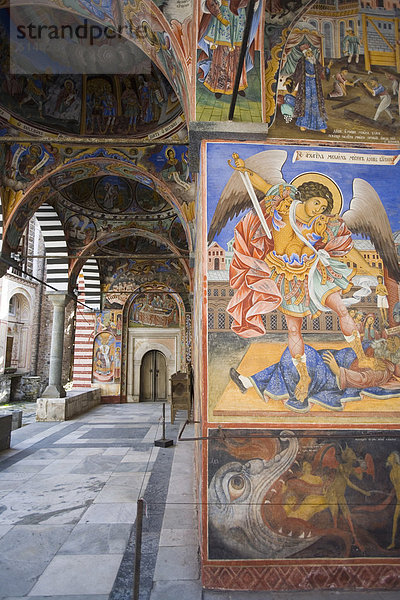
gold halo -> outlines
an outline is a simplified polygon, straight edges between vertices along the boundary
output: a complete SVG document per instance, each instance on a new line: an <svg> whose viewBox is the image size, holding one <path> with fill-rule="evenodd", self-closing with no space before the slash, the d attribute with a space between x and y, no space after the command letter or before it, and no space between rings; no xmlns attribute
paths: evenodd
<svg viewBox="0 0 400 600"><path fill-rule="evenodd" d="M340 214L343 204L343 199L341 191L338 185L328 176L320 173L314 172L306 172L299 175L294 178L290 183L297 188L303 183L312 181L313 182L320 183L326 186L332 194L333 199L333 203L332 214L336 215Z"/></svg>

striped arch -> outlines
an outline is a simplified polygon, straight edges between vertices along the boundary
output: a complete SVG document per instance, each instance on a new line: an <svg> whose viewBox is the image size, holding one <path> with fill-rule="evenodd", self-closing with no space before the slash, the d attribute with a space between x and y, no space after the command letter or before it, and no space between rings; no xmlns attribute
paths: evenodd
<svg viewBox="0 0 400 600"><path fill-rule="evenodd" d="M47 268L47 283L60 291L67 291L69 279L68 276L68 250L62 225L58 215L54 208L44 202L37 210L35 214L40 226L44 240L46 255L51 256L46 260Z"/></svg>
<svg viewBox="0 0 400 600"><path fill-rule="evenodd" d="M101 295L100 282L100 278L97 260L94 258L89 258L82 267L81 272L83 274L84 282L85 300L85 304L93 310L99 310L100 308Z"/></svg>

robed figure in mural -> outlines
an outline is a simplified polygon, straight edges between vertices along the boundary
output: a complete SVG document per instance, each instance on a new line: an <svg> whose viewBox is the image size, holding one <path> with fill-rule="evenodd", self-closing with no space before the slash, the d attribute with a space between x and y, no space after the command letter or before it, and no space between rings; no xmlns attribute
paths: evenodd
<svg viewBox="0 0 400 600"><path fill-rule="evenodd" d="M199 80L218 98L223 94L232 94L236 75L238 68L239 58L246 20L246 8L249 0L203 0L202 7L204 14L200 24L199 39L199 46L202 51L199 57L198 66L200 74ZM256 10L253 19L245 61L242 71L239 86L239 94L245 97L245 91L248 86L247 79L247 72L254 66L254 40L260 16L261 1L256 6Z"/></svg>
<svg viewBox="0 0 400 600"><path fill-rule="evenodd" d="M377 275L353 247L351 232L360 233L369 237L382 257L389 275L395 280L400 281L400 272L391 230L386 212L374 188L363 179L353 179L353 197L349 209L341 217L342 200L341 191L332 179L320 173L302 173L289 184L284 181L281 170L288 154L282 149L258 153L245 161L233 153L234 162L230 164L236 171L225 186L210 226L209 239L219 232L228 220L252 203L254 211L248 212L235 228L234 254L230 268L230 286L237 291L226 309L233 319L232 330L245 339L265 334L262 316L278 308L286 317L288 333L288 348L282 357L278 370L264 374L262 393L270 397L286 399L285 406L300 413L309 410L308 398L328 408L343 409L339 399L347 394L341 390L336 406L332 404L332 396L326 388L327 380L336 391L339 387L327 361L311 347L305 345L301 331L303 317L317 318L322 312L333 311L338 316L340 327L351 352L343 358L346 368L356 360L359 369L380 370L382 364L370 353L366 353L359 332L341 296L350 290L355 269L346 265L363 261L368 272ZM259 392L260 387L232 370L231 376L242 392L253 384ZM261 203L255 193L255 189L262 193Z"/></svg>
<svg viewBox="0 0 400 600"><path fill-rule="evenodd" d="M320 131L325 134L327 127L327 117L321 82L325 75L325 71L312 49L306 46L302 51L302 55L298 61L292 79L299 86L295 100L294 115L296 119L296 124L302 131L309 130Z"/></svg>

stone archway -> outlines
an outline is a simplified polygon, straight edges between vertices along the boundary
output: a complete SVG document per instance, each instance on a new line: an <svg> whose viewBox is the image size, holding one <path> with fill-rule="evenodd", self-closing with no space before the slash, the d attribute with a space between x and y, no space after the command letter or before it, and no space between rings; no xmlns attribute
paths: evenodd
<svg viewBox="0 0 400 600"><path fill-rule="evenodd" d="M139 402L140 396L140 370L143 358L149 351L160 351L165 357L166 362L167 396L169 402L171 398L171 391L169 382L172 374L178 370L181 362L181 331L178 329L168 329L140 328L142 329L129 328L128 333L127 374L127 402Z"/></svg>

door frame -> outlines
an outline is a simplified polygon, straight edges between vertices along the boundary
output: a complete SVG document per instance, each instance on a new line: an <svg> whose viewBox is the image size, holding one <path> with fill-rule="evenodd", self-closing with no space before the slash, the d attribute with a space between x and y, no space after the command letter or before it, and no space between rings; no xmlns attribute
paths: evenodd
<svg viewBox="0 0 400 600"><path fill-rule="evenodd" d="M171 401L171 386L170 381L171 375L181 369L182 353L182 343L181 330L177 328L139 328L133 327L128 329L127 374L126 383L127 381L127 402L139 402L140 392L140 368L143 356L148 352L152 350L157 350L164 354L166 360L167 394L168 403Z"/></svg>
<svg viewBox="0 0 400 600"><path fill-rule="evenodd" d="M157 350L151 350L147 353L143 355L140 371L140 402L166 401L168 392L167 369L167 363L165 355L161 351ZM144 363L145 357L149 355L150 353L152 356L151 363L152 361L151 392L152 399L143 399L143 389ZM158 357L162 357L162 360L164 364L163 371L164 369L164 375L163 390L165 390L165 397L159 397L159 382L158 378L152 370L157 368Z"/></svg>

